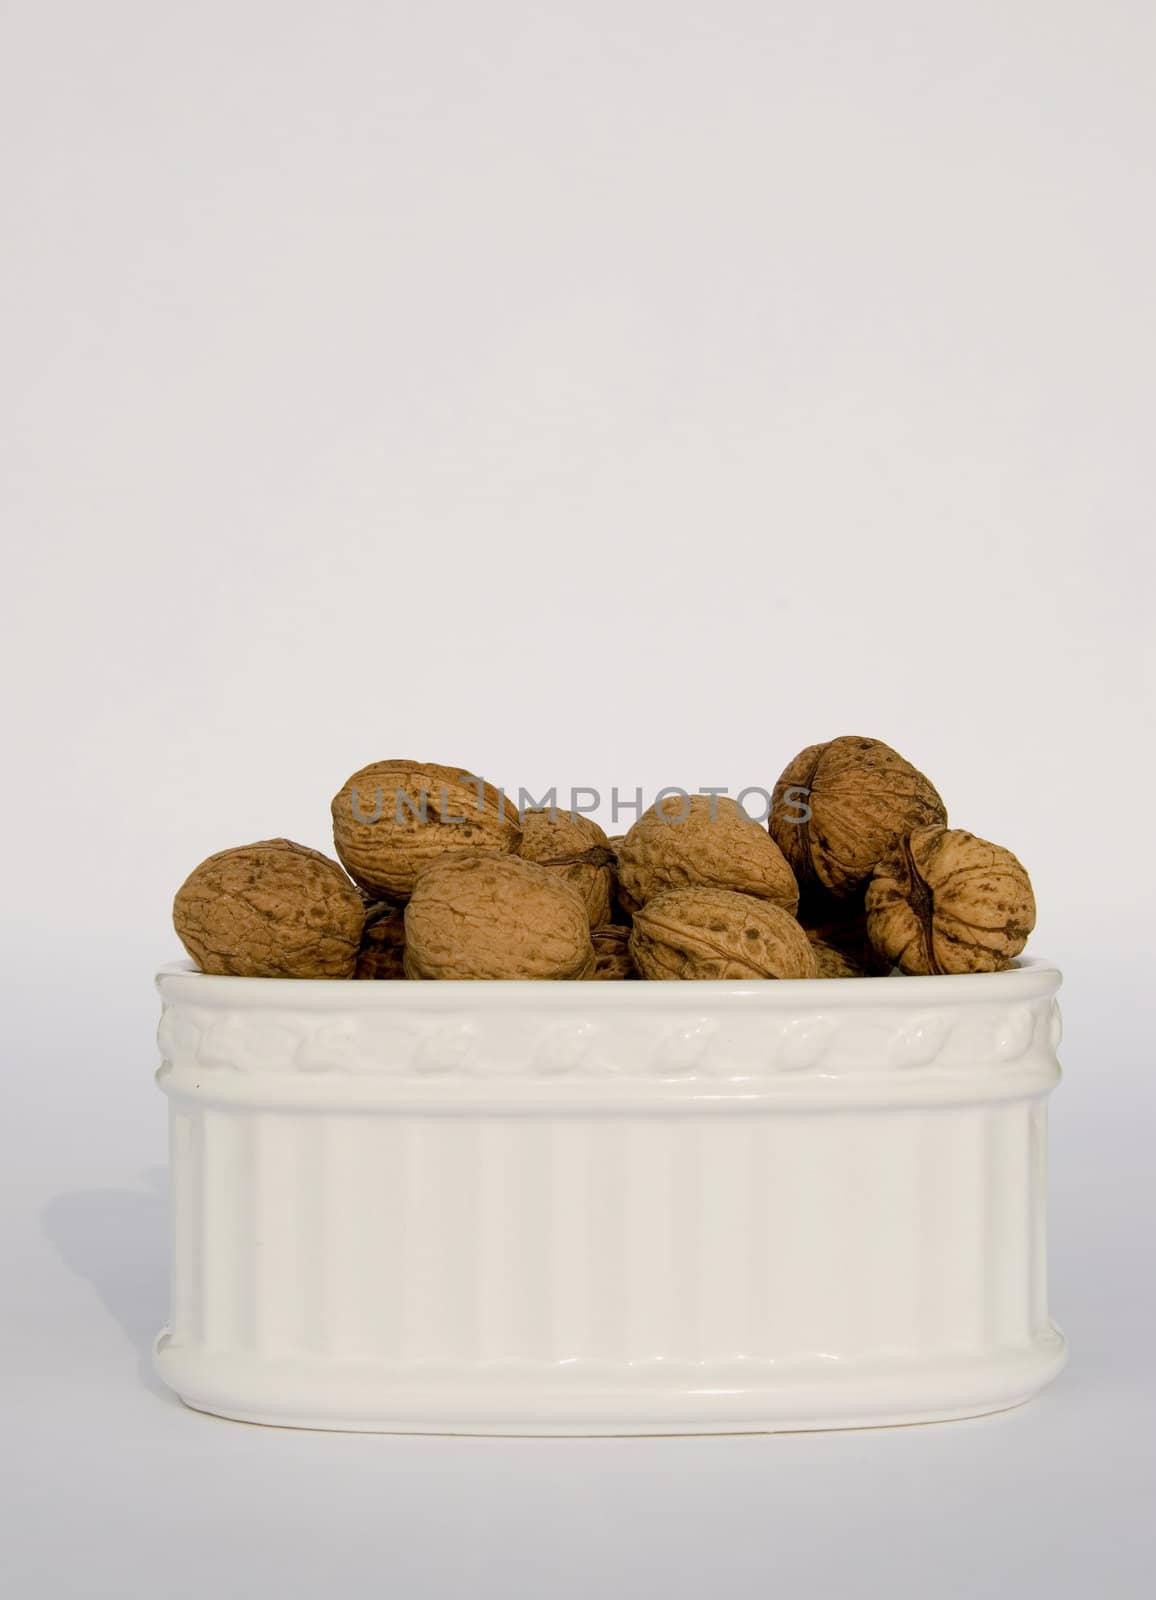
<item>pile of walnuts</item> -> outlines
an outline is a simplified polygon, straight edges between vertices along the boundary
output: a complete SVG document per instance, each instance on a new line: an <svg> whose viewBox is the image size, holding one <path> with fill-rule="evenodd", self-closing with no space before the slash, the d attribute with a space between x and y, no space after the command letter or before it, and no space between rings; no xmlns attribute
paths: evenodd
<svg viewBox="0 0 1156 1600"><path fill-rule="evenodd" d="M392 979L763 979L971 973L1005 968L1022 951L1036 918L1028 874L1010 851L948 826L944 804L931 782L879 740L847 736L805 749L788 765L775 787L767 826L752 821L734 801L717 795L667 796L613 841L590 818L544 809L519 813L495 788L455 767L398 760L375 763L354 773L331 802L337 861L286 839L268 840L214 854L196 868L175 896L174 923L186 950L205 973L257 977Z"/></svg>

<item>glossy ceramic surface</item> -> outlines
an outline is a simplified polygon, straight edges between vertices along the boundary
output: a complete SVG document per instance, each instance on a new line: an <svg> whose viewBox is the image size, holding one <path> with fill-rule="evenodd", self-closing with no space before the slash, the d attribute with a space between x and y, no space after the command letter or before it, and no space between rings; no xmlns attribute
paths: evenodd
<svg viewBox="0 0 1156 1600"><path fill-rule="evenodd" d="M968 977L745 983L351 983L213 978L178 964L161 971L160 1085L170 1098L173 1247L172 1321L156 1345L159 1373L193 1407L252 1421L337 1429L512 1433L639 1433L830 1428L944 1419L1002 1409L1030 1397L1063 1366L1064 1340L1048 1317L1045 1282L1046 1098L1058 1080L1058 971L1027 961L1005 973Z"/></svg>

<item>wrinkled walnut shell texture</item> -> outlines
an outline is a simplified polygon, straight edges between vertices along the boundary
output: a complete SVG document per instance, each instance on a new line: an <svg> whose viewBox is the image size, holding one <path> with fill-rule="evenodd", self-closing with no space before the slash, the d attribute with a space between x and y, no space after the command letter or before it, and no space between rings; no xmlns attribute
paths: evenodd
<svg viewBox="0 0 1156 1600"><path fill-rule="evenodd" d="M825 978L844 978L867 977L872 975L868 968L849 957L843 950L808 933L808 938L817 961L817 976Z"/></svg>
<svg viewBox="0 0 1156 1600"><path fill-rule="evenodd" d="M555 871L574 887L584 899L592 929L610 919L613 882L613 853L603 829L590 818L546 809L536 809L523 812L520 857Z"/></svg>
<svg viewBox="0 0 1156 1600"><path fill-rule="evenodd" d="M947 823L945 806L931 782L892 748L875 739L845 736L805 749L789 764L775 786L768 827L794 872L803 893L816 885L839 897L853 895L902 838L918 827Z"/></svg>
<svg viewBox="0 0 1156 1600"><path fill-rule="evenodd" d="M875 948L907 973L919 975L985 972L1003 969L1023 950L1036 919L1034 895L1027 872L1011 852L962 830L930 827L914 831L876 870L866 896L868 933Z"/></svg>
<svg viewBox="0 0 1156 1600"><path fill-rule="evenodd" d="M632 921L632 913L628 908L621 884L618 861L626 835L616 835L608 837L608 845L615 857L612 864L611 921L629 928Z"/></svg>
<svg viewBox="0 0 1156 1600"><path fill-rule="evenodd" d="M683 980L814 978L817 974L817 961L804 932L787 912L768 902L728 890L690 888L669 890L653 898L636 914L630 942L631 953L643 979Z"/></svg>
<svg viewBox="0 0 1156 1600"><path fill-rule="evenodd" d="M579 980L592 975L595 959L585 901L558 873L516 857L454 857L431 866L419 878L405 911L405 968L407 977L418 979Z"/></svg>
<svg viewBox="0 0 1156 1600"><path fill-rule="evenodd" d="M836 952L847 967L859 975L882 975L888 972L891 964L874 950L868 935L864 894L859 892L846 899L839 899L823 891L813 890L802 897L797 918L819 953L821 968L825 957L818 947ZM828 965L833 965L833 957L827 956ZM829 975L851 975L833 973Z"/></svg>
<svg viewBox="0 0 1156 1600"><path fill-rule="evenodd" d="M647 811L630 830L618 848L618 875L622 902L633 914L657 894L673 888L700 887L730 890L765 900L792 914L797 910L799 893L795 877L781 850L763 826L750 820L734 800L724 796L691 795L688 800L673 795Z"/></svg>
<svg viewBox="0 0 1156 1600"><path fill-rule="evenodd" d="M358 980L393 980L404 979L404 906L387 902L375 902L367 907L364 927L354 975Z"/></svg>
<svg viewBox="0 0 1156 1600"><path fill-rule="evenodd" d="M504 853L517 852L522 838L516 810L506 806L496 788L466 775L464 768L394 760L374 763L353 774L334 798L331 806L336 852L352 878L376 898L398 900L408 899L420 872L448 852L481 849ZM398 800L399 790L420 809L424 796L425 816L415 815L411 806Z"/></svg>
<svg viewBox="0 0 1156 1600"><path fill-rule="evenodd" d="M635 967L629 948L630 928L619 924L607 923L592 929L591 935L595 952L595 965L592 977L598 980L624 980L637 979L639 975Z"/></svg>
<svg viewBox="0 0 1156 1600"><path fill-rule="evenodd" d="M197 866L176 894L173 910L174 927L188 953L204 973L250 977L315 978L352 978L365 914L360 895L337 863L318 852L285 839L262 841L216 853Z"/></svg>

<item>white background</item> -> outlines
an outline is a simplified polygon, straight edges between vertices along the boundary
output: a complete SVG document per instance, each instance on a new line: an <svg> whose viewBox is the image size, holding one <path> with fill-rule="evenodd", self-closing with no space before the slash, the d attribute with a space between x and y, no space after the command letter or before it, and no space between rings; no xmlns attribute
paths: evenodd
<svg viewBox="0 0 1156 1600"><path fill-rule="evenodd" d="M1140 1595L1153 1557L1152 1060L1142 1026L1153 941L1152 444L1156 326L1156 10L1145 0L699 0L425 0L196 0L10 0L0 13L4 601L3 1146L5 1321L0 1562L17 1596L750 1594ZM1070 1369L1036 1404L991 1421L838 1436L547 1443L348 1438L250 1429L187 1413L150 1378L146 1350L165 1313L164 1104L152 1087L155 965L178 954L168 918L173 889L210 850L280 833L327 848L329 798L353 768L386 755L459 762L509 786L768 785L800 746L847 731L886 738L934 777L956 823L1013 847L1033 872L1041 914L1032 949L1064 967L1067 1078L1053 1109L1052 1304L1074 1347Z"/></svg>

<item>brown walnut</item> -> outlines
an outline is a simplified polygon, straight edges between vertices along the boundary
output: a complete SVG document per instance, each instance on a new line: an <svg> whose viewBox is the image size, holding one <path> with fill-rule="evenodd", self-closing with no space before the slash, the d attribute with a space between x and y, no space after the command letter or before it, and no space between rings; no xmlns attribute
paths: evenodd
<svg viewBox="0 0 1156 1600"><path fill-rule="evenodd" d="M334 837L337 854L354 880L376 898L406 900L420 872L444 854L462 850L518 851L522 835L515 808L508 806L497 789L457 767L389 759L369 765L351 776L331 802Z"/></svg>
<svg viewBox="0 0 1156 1600"><path fill-rule="evenodd" d="M834 951L849 970L841 975L882 975L890 969L890 963L875 952L868 937L864 891L857 891L849 898L839 899L822 890L812 889L801 897L798 920L818 953L821 970L825 959L829 966L837 965L833 955L824 953ZM821 975L840 975L833 971L829 973L821 971Z"/></svg>
<svg viewBox="0 0 1156 1600"><path fill-rule="evenodd" d="M918 827L947 823L945 806L931 782L892 748L875 739L845 736L803 750L787 767L774 788L768 827L794 872L803 893L817 886L839 897L851 896L902 838Z"/></svg>
<svg viewBox="0 0 1156 1600"><path fill-rule="evenodd" d="M173 924L185 948L203 972L218 975L295 978L352 978L364 919L362 899L339 865L323 854L285 839L272 839L218 852L197 866L175 895Z"/></svg>
<svg viewBox="0 0 1156 1600"><path fill-rule="evenodd" d="M404 978L404 905L388 902L375 902L367 905L363 932L354 977L364 980L396 980Z"/></svg>
<svg viewBox="0 0 1156 1600"><path fill-rule="evenodd" d="M592 976L595 958L586 906L580 894L555 871L512 856L455 856L433 864L420 875L405 911L405 970L408 977L418 979L579 980Z"/></svg>
<svg viewBox="0 0 1156 1600"><path fill-rule="evenodd" d="M592 929L591 935L595 953L595 966L592 976L598 980L621 980L636 979L638 975L629 949L630 928L617 923L606 923Z"/></svg>
<svg viewBox="0 0 1156 1600"><path fill-rule="evenodd" d="M619 874L619 856L627 835L623 834L608 837L608 845L615 857L612 864L611 921L629 928L633 917L626 905Z"/></svg>
<svg viewBox="0 0 1156 1600"><path fill-rule="evenodd" d="M581 894L586 904L591 928L607 922L611 913L613 852L602 828L588 817L547 809L535 809L522 813L521 857L557 872Z"/></svg>
<svg viewBox="0 0 1156 1600"><path fill-rule="evenodd" d="M868 977L872 975L868 968L857 962L838 947L828 943L808 933L807 936L816 958L819 977L828 978Z"/></svg>
<svg viewBox="0 0 1156 1600"><path fill-rule="evenodd" d="M730 890L764 900L792 914L798 906L798 885L784 855L764 827L750 820L734 800L724 796L670 796L647 810L631 828L617 851L621 901L632 914L656 895L671 888L698 887Z"/></svg>
<svg viewBox="0 0 1156 1600"><path fill-rule="evenodd" d="M769 902L729 890L695 887L668 890L649 900L636 914L629 948L642 977L649 979L753 979L814 978L817 974L817 960L803 931L787 912Z"/></svg>
<svg viewBox="0 0 1156 1600"><path fill-rule="evenodd" d="M868 933L876 950L909 974L952 974L994 971L1007 967L1024 948L1037 916L1029 875L1011 852L962 830L933 826L915 830L876 869L866 896Z"/></svg>

